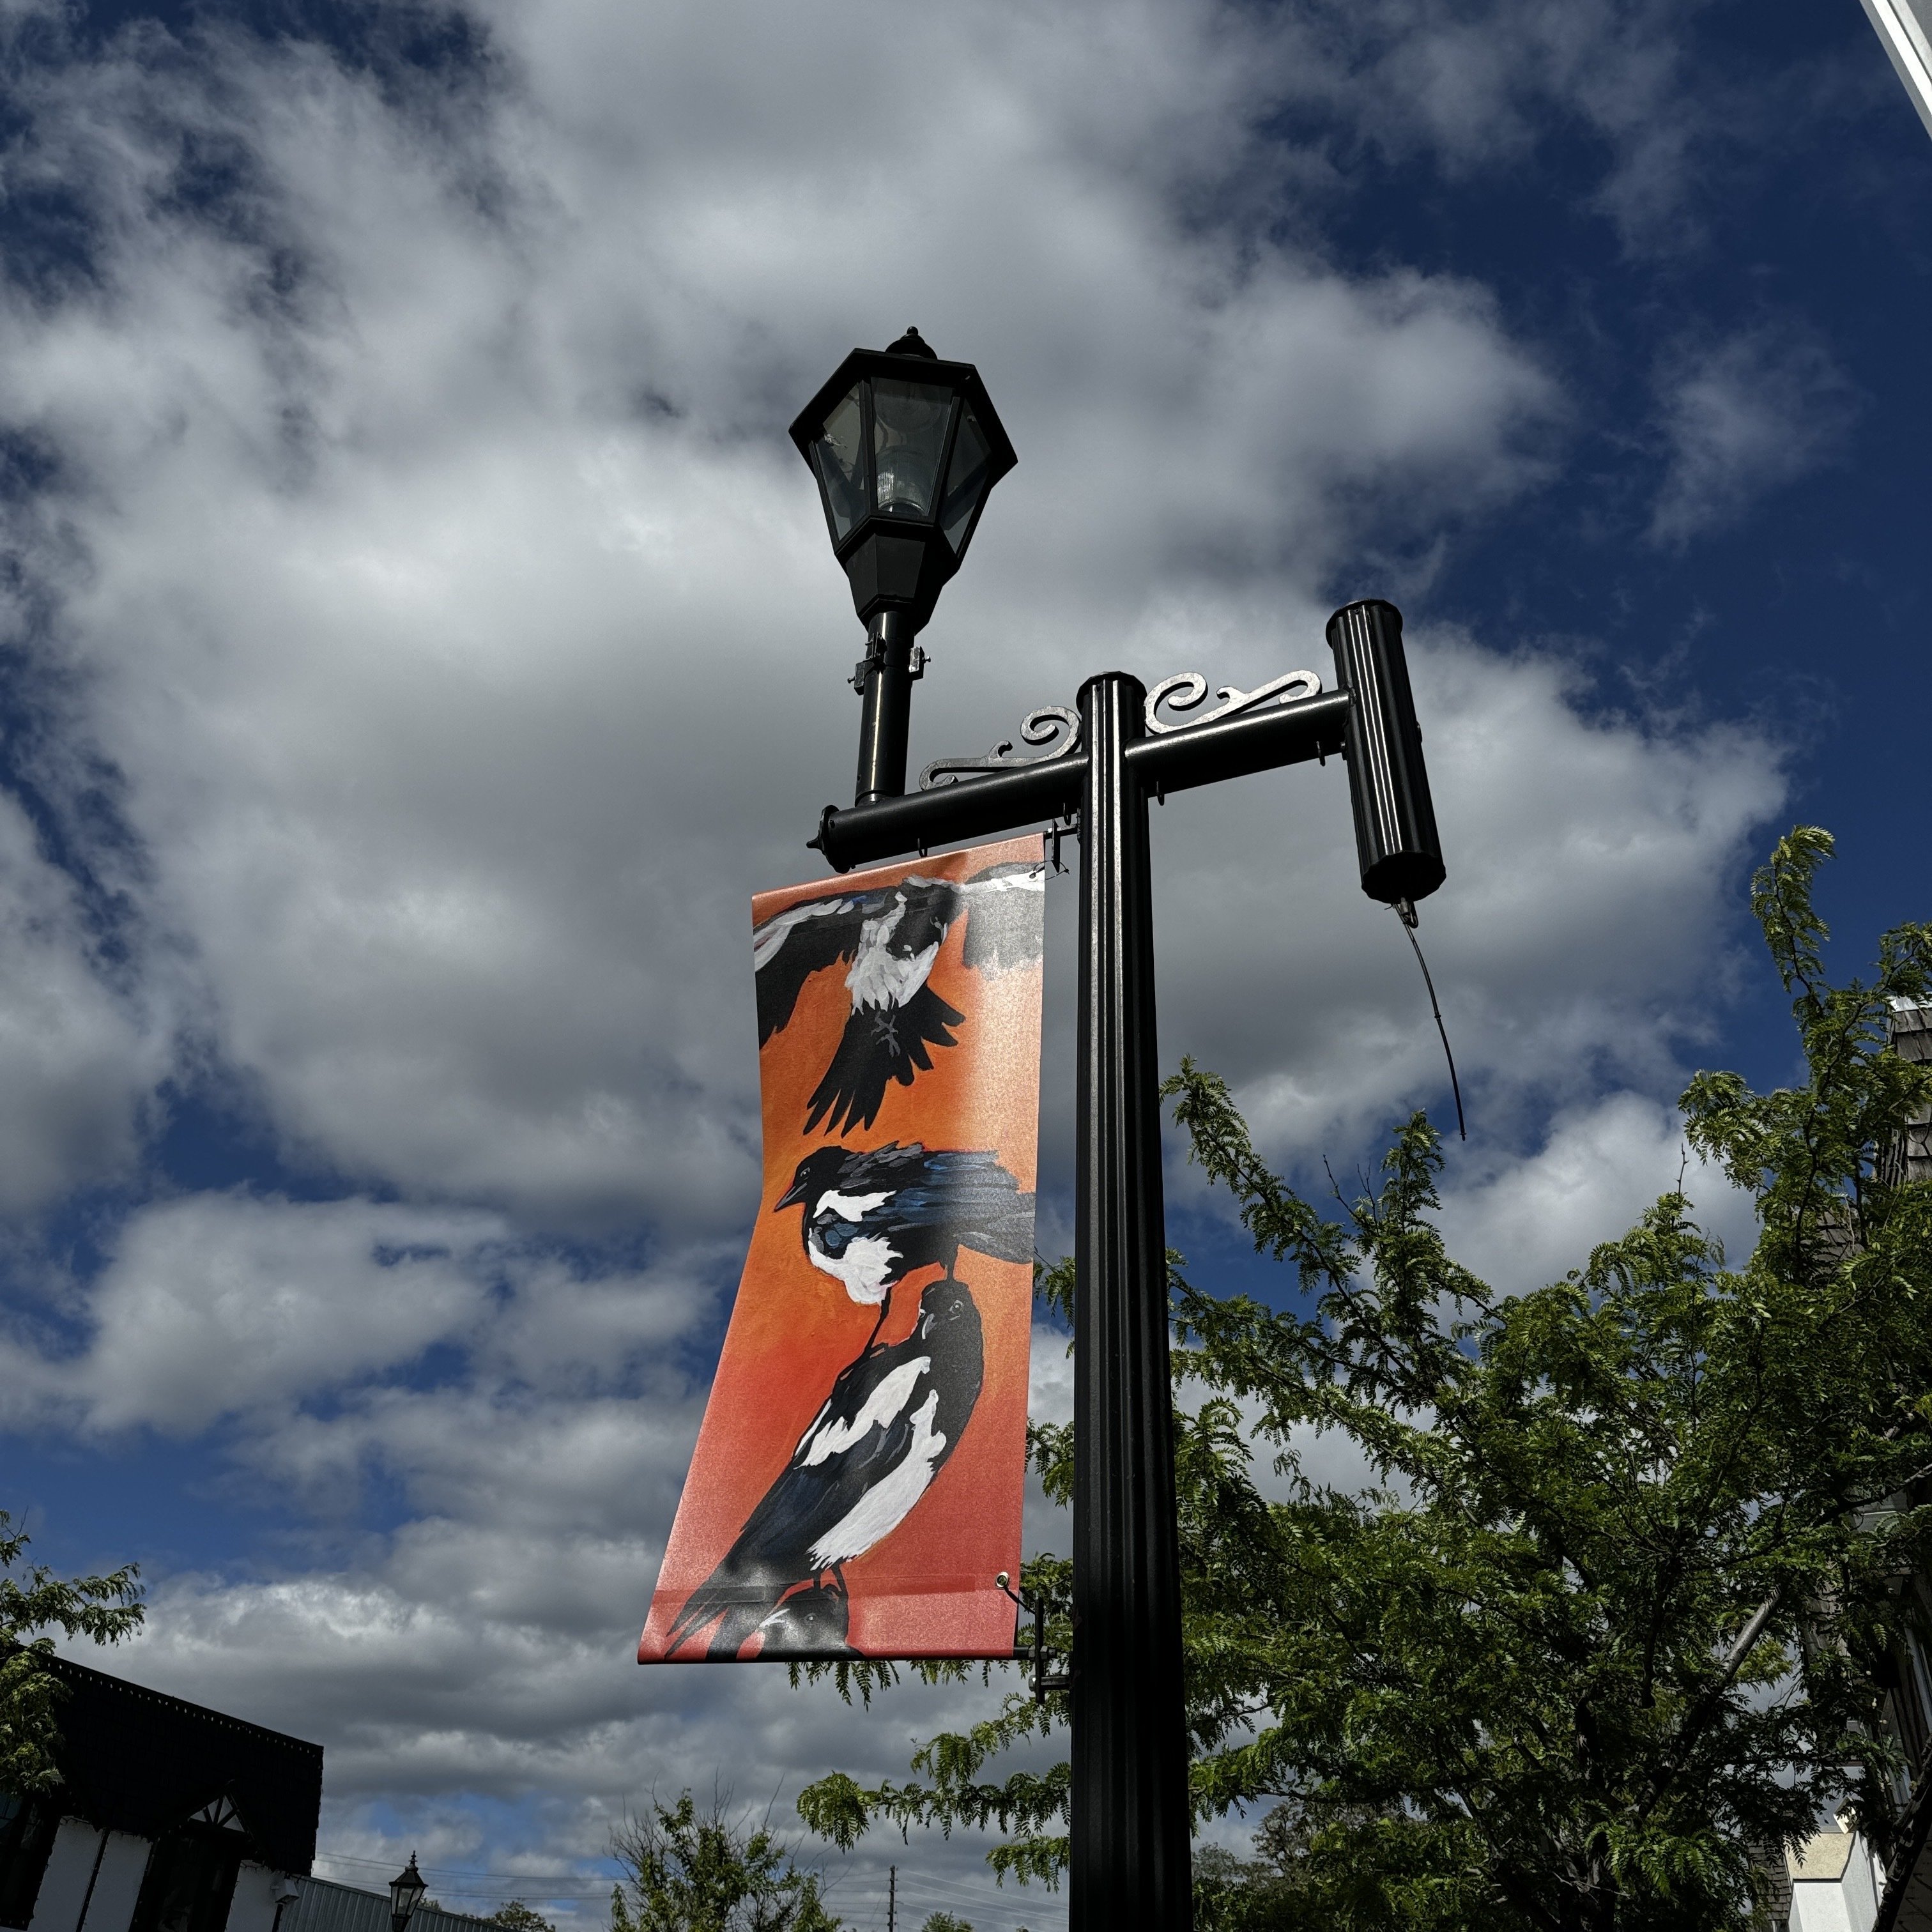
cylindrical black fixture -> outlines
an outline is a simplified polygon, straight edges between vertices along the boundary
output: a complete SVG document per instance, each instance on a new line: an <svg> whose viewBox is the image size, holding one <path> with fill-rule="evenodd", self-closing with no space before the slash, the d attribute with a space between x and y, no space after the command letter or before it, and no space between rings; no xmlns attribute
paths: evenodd
<svg viewBox="0 0 1932 1932"><path fill-rule="evenodd" d="M889 607L874 612L868 625L867 656L861 664L862 710L854 804L864 805L881 798L902 796L905 787L911 685L916 675L913 659L914 626L908 610Z"/></svg>
<svg viewBox="0 0 1932 1932"><path fill-rule="evenodd" d="M1076 1432L1070 1932L1186 1932L1191 1922L1190 1839L1158 1090L1147 785L1130 766L1127 751L1142 735L1145 688L1133 676L1112 673L1088 680L1078 698L1086 767L1082 796L1075 1319Z"/></svg>
<svg viewBox="0 0 1932 1932"><path fill-rule="evenodd" d="M1438 889L1445 876L1402 643L1402 619L1395 606L1381 599L1364 599L1343 606L1329 619L1326 634L1336 658L1339 682L1350 699L1346 743L1362 888L1366 895L1385 903L1418 900Z"/></svg>

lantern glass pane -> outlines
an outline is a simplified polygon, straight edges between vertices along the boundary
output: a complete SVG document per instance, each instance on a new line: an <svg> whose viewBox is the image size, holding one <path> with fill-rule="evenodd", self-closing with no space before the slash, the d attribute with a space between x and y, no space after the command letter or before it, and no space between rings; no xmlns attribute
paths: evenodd
<svg viewBox="0 0 1932 1932"><path fill-rule="evenodd" d="M842 541L865 513L866 490L861 386L856 386L830 412L821 432L812 445L813 460L833 527L835 542Z"/></svg>
<svg viewBox="0 0 1932 1932"><path fill-rule="evenodd" d="M952 398L952 390L944 386L878 378L873 385L877 508L891 515L928 520L932 517Z"/></svg>
<svg viewBox="0 0 1932 1932"><path fill-rule="evenodd" d="M974 512L987 487L990 452L989 445L968 404L959 425L940 517L942 530L951 548L958 554L965 541Z"/></svg>
<svg viewBox="0 0 1932 1932"><path fill-rule="evenodd" d="M404 1917L412 1914L428 1888L418 1870L412 1855L410 1865L391 1882L389 1888L394 1917Z"/></svg>

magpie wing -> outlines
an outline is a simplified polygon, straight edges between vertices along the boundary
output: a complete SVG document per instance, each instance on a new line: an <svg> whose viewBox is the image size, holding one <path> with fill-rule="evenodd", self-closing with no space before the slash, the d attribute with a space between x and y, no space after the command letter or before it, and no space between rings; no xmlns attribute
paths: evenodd
<svg viewBox="0 0 1932 1932"><path fill-rule="evenodd" d="M923 985L902 1004L858 1007L850 1015L831 1062L812 1096L806 1130L812 1132L824 1118L826 1133L839 1135L873 1124L890 1082L910 1087L916 1071L932 1068L929 1047L950 1047L957 1043L950 1028L964 1024L964 1016Z"/></svg>
<svg viewBox="0 0 1932 1932"><path fill-rule="evenodd" d="M866 920L879 910L884 895L836 893L796 904L754 927L753 938L760 1045L789 1024L803 986L813 973L854 957Z"/></svg>
<svg viewBox="0 0 1932 1932"><path fill-rule="evenodd" d="M1046 881L1044 862L1009 862L988 868L959 885L967 921L962 946L963 963L969 968L996 974L1035 962L1042 956L1043 927L1041 911Z"/></svg>
<svg viewBox="0 0 1932 1932"><path fill-rule="evenodd" d="M724 1618L710 1648L712 1656L733 1656L749 1634L788 1592L812 1576L809 1553L815 1538L838 1522L850 1504L843 1498L839 1470L800 1467L795 1459L766 1491L724 1558L682 1606L667 1638L667 1654L722 1615Z"/></svg>
<svg viewBox="0 0 1932 1932"><path fill-rule="evenodd" d="M914 1226L934 1229L946 1244L956 1244L1001 1260L1030 1262L1034 1248L1034 1196L1021 1191L1016 1180L992 1152L969 1150L934 1150L926 1154L922 1178L902 1188L892 1204L895 1220L909 1232Z"/></svg>
<svg viewBox="0 0 1932 1932"><path fill-rule="evenodd" d="M852 1510L865 1493L896 1468L910 1450L915 1433L910 1415L921 1396L922 1379L913 1382L914 1394L888 1416L868 1419L848 1444L815 1464L806 1460L808 1445L821 1426L836 1426L826 1421L830 1403L748 1522L739 1543L772 1552L796 1564L796 1582L810 1574L810 1550Z"/></svg>
<svg viewBox="0 0 1932 1932"><path fill-rule="evenodd" d="M730 1549L710 1576L684 1603L667 1636L667 1655L722 1615L723 1619L709 1649L712 1656L734 1656L750 1634L790 1588L812 1576L810 1552L816 1540L843 1519L851 1507L846 1468L801 1466L795 1458L760 1499ZM896 1460L902 1460L913 1436L909 1424L902 1424Z"/></svg>
<svg viewBox="0 0 1932 1932"><path fill-rule="evenodd" d="M910 1339L890 1348L862 1354L841 1372L826 1401L800 1439L788 1466L770 1487L710 1576L685 1601L667 1637L667 1654L722 1615L725 1618L710 1648L712 1655L731 1655L788 1590L813 1575L809 1552L818 1542L849 1514L865 1492L896 1468L909 1451L915 1434L910 1417L923 1397L926 1354ZM881 1383L910 1366L913 1375L900 1373L888 1405L877 1401Z"/></svg>

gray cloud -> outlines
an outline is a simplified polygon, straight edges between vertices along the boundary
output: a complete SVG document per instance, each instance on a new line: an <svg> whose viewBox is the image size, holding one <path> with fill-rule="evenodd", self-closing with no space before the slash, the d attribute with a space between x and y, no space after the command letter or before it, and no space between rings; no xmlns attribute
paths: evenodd
<svg viewBox="0 0 1932 1932"><path fill-rule="evenodd" d="M155 925L182 935L218 1052L254 1079L290 1148L360 1176L572 1215L643 1212L729 1221L750 1192L748 1065L731 1045L743 892L786 872L850 731L826 668L852 649L808 488L775 436L737 433L746 398L798 392L797 350L712 327L713 310L759 316L740 230L760 204L718 200L717 175L649 143L616 207L614 176L539 82L478 109L509 212L492 221L458 194L442 129L381 110L363 83L305 55L227 50L200 93L170 70L68 75L83 130L134 89L160 124L214 117L252 160L249 226L132 212L166 176L166 143L100 145L80 172L126 225L100 299L10 314L10 412L71 454L85 571L44 549L34 558L61 595L62 656L94 689L89 721L152 856ZM1186 235L1133 182L1040 150L1048 103L1027 68L954 70L936 25L931 66L961 107L1004 114L1015 154L960 178L988 248L1030 272L987 321L982 358L1029 451L934 645L1011 688L1022 665L1072 682L1122 636L1181 647L1175 630L1233 632L1262 586L1318 568L1372 495L1400 476L1412 520L1505 496L1533 471L1516 439L1555 406L1549 381L1500 332L1480 290L1403 273L1353 284L1297 257ZM838 248L788 269L800 343L856 326ZM914 254L896 299L970 334L960 262ZM299 297L266 310L250 298L278 250L308 265ZM932 227L925 182L872 211L909 244ZM626 398L663 370L688 414L637 416ZM838 172L855 158L798 128L792 164ZM648 44L614 62L653 100L668 82Z"/></svg>
<svg viewBox="0 0 1932 1932"><path fill-rule="evenodd" d="M41 1207L78 1184L114 1174L134 1154L142 1099L167 1064L165 1035L158 1030L151 991L116 982L68 877L43 856L34 828L13 797L0 794L0 1208L15 1213Z"/></svg>

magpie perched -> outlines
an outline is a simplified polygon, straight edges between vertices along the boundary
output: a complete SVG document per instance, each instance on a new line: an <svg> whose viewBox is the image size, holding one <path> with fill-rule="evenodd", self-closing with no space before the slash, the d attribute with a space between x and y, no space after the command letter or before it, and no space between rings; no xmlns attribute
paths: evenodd
<svg viewBox="0 0 1932 1932"><path fill-rule="evenodd" d="M917 1142L860 1152L832 1146L817 1149L802 1160L777 1208L802 1207L803 1246L812 1265L840 1281L854 1302L880 1307L874 1337L890 1310L891 1290L904 1277L936 1262L952 1274L962 1246L1000 1260L1027 1262L1034 1254L1034 1202L990 1151L927 1149Z"/></svg>
<svg viewBox="0 0 1932 1932"><path fill-rule="evenodd" d="M956 882L911 874L895 885L860 892L836 892L794 904L754 928L754 946L760 1046L789 1024L805 982L814 972L848 961L850 1012L838 1048L811 1098L806 1129L840 1135L873 1124L890 1080L906 1086L932 1064L928 1048L952 1046L964 1016L927 986L928 974L951 927L964 917L964 964L975 970L998 973L1040 958L1044 866L1009 861Z"/></svg>
<svg viewBox="0 0 1932 1932"><path fill-rule="evenodd" d="M754 1631L764 1631L763 1657L847 1655L847 1598L842 1567L872 1548L904 1520L952 1453L974 1410L984 1376L980 1315L968 1289L957 1280L942 1276L924 1289L915 1330L897 1344L867 1348L838 1374L827 1400L712 1574L684 1603L667 1636L667 1656L713 1625L706 1654L713 1660L734 1658Z"/></svg>

